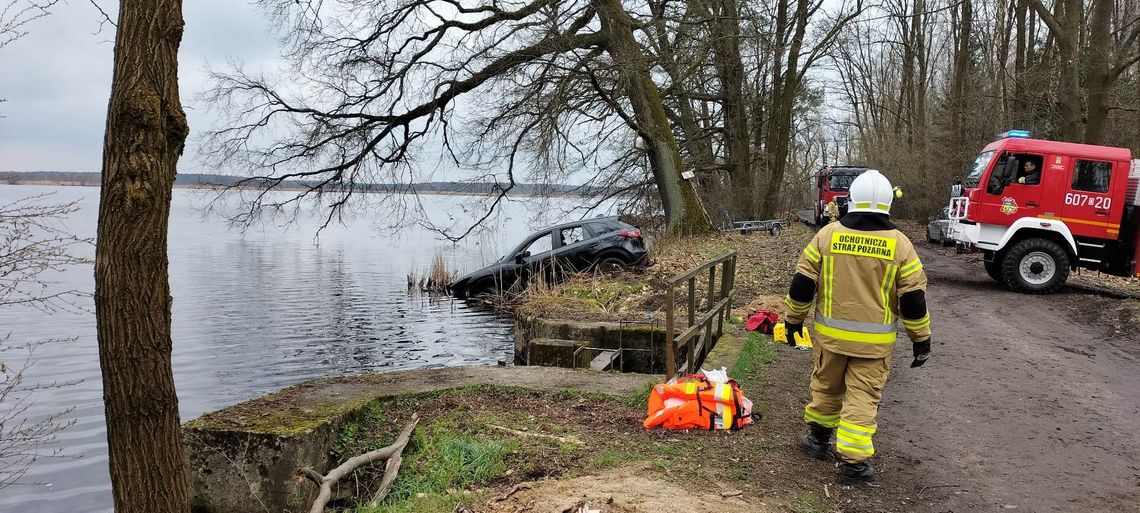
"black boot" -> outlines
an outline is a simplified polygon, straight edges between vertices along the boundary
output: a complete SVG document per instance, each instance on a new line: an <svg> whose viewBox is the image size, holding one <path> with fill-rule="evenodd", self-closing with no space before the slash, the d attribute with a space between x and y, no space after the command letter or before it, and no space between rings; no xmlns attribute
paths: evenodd
<svg viewBox="0 0 1140 513"><path fill-rule="evenodd" d="M874 481L874 472L869 462L865 461L857 463L849 463L841 460L838 467L839 483L848 485L867 484Z"/></svg>
<svg viewBox="0 0 1140 513"><path fill-rule="evenodd" d="M832 452L830 446L830 440L834 430L814 423L808 423L809 429L809 433L803 436L800 441L801 448L809 455L816 459L824 461L828 460L832 457Z"/></svg>

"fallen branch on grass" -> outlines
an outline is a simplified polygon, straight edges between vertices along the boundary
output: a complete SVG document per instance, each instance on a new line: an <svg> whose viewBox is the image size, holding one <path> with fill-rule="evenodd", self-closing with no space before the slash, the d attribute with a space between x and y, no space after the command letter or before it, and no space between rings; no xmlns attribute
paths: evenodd
<svg viewBox="0 0 1140 513"><path fill-rule="evenodd" d="M419 420L418 414L413 414L410 422L399 435L394 443L386 447L365 453L349 459L323 476L310 468L303 468L295 471L296 476L307 479L320 486L320 491L311 508L309 513L322 513L332 495L332 485L362 466L381 460L387 460L383 479L379 488L374 496L370 505L374 506L386 496L396 477L402 459L401 455L408 442Z"/></svg>
<svg viewBox="0 0 1140 513"><path fill-rule="evenodd" d="M533 487L528 483L520 483L513 486L510 490L496 498L496 502L501 502L506 500L516 493L521 490L527 489L531 489Z"/></svg>
<svg viewBox="0 0 1140 513"><path fill-rule="evenodd" d="M491 424L487 424L487 427L519 436L525 436L542 438L555 440L564 443L568 443L576 445L581 445L584 443L573 436L563 437L538 433L534 433L516 430L502 426Z"/></svg>

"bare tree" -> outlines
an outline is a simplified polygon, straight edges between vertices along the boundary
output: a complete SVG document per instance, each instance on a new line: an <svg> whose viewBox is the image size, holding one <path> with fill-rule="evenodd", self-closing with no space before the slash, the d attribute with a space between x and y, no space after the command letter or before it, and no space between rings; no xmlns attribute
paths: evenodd
<svg viewBox="0 0 1140 513"><path fill-rule="evenodd" d="M206 98L224 115L227 127L206 135L204 156L209 164L238 169L255 176L244 184L273 187L287 180L306 179L315 185L290 199L270 201L263 193L253 198L253 208L287 209L309 195L327 195L333 213L363 184L374 182L405 184L405 192L414 192L413 184L425 177L423 152L442 147L443 154L432 159L466 172L469 180L497 183L497 193L487 207L488 215L515 186L522 167L528 167L530 176L544 181L567 171L588 173L599 183L639 185L648 174L656 187L670 232L704 231L710 226L690 183L682 177L683 165L676 139L641 41L642 13L630 13L616 0L499 2L341 0L325 2L261 0L283 31L291 67L286 85L244 70L216 74L217 86ZM409 203L391 198L382 208L404 210ZM456 239L470 232L470 226L455 232L444 229L445 234ZM630 164L640 165L645 172L626 177ZM625 148L606 147L615 140L627 143ZM574 154L570 163L557 157ZM352 12L351 22L339 15Z"/></svg>
<svg viewBox="0 0 1140 513"><path fill-rule="evenodd" d="M57 4L60 0L8 0L0 3L0 30L0 49L27 35L27 28L30 23L49 14L51 8Z"/></svg>
<svg viewBox="0 0 1140 513"><path fill-rule="evenodd" d="M123 0L119 7L113 76L106 127L95 264L95 306L108 440L110 473L115 510L121 513L182 512L190 510L187 474L171 361L171 299L168 275L167 239L171 194L177 166L189 129L180 102L177 75L177 55L183 31L182 0Z"/></svg>
<svg viewBox="0 0 1140 513"><path fill-rule="evenodd" d="M36 308L46 311L77 308L75 301L81 293L74 290L59 291L57 285L45 279L44 273L90 262L74 253L75 247L91 241L75 237L63 230L59 222L77 210L76 203L51 204L45 194L26 198L0 206L0 308ZM64 419L70 409L34 417L29 414L35 398L41 392L60 389L70 384L55 382L45 383L29 380L27 373L34 363L36 350L45 345L65 341L41 340L26 342L13 342L9 333L0 333L0 488L16 483L36 459L58 455L58 449L52 447L58 433L75 422Z"/></svg>

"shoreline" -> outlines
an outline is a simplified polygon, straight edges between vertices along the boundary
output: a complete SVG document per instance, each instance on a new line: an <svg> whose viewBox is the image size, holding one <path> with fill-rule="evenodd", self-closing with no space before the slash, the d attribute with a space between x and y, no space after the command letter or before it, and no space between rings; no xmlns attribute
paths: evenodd
<svg viewBox="0 0 1140 513"><path fill-rule="evenodd" d="M403 194L412 193L420 195L453 196L481 196L492 197L498 193L472 191L468 192L454 191L425 191L403 190L358 190L353 193L374 194ZM78 181L56 180L0 180L0 185L21 186L83 187L101 188L101 185ZM179 189L195 189L208 190L218 188L245 190L260 190L259 188L246 186L232 186L201 184L176 184L172 188ZM587 198L592 196L586 195L573 195L560 193L544 194L520 192L513 191L507 194L508 197L537 197L560 198ZM273 187L273 191L292 192L302 192L309 189L303 187L287 186Z"/></svg>

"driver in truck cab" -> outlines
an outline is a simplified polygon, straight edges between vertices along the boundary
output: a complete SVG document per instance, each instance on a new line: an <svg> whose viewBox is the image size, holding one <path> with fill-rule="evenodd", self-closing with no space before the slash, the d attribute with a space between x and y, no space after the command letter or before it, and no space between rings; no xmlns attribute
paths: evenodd
<svg viewBox="0 0 1140 513"><path fill-rule="evenodd" d="M1032 185L1036 185L1040 184L1041 174L1036 164L1031 160L1027 160L1024 165L1022 175L1018 180L1018 184Z"/></svg>

